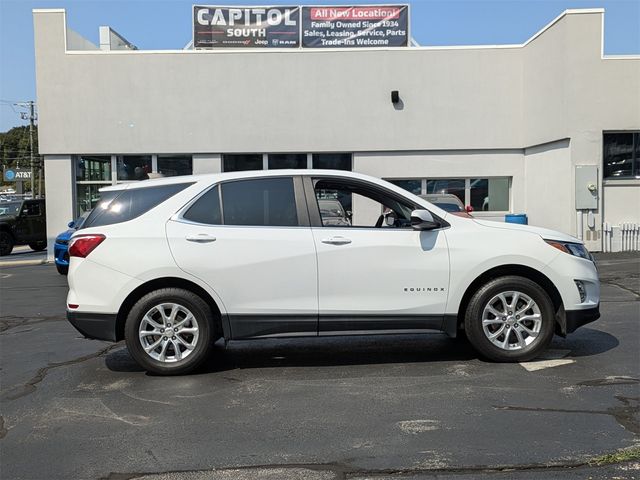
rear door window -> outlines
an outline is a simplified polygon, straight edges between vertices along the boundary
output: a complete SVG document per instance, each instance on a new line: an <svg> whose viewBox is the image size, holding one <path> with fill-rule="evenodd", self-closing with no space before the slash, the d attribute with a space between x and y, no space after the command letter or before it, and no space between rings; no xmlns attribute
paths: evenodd
<svg viewBox="0 0 640 480"><path fill-rule="evenodd" d="M268 226L299 226L296 204L293 179L289 177L269 178L232 181L221 184L223 221L225 225Z"/></svg>
<svg viewBox="0 0 640 480"><path fill-rule="evenodd" d="M184 189L194 183L182 183L180 184L173 184L150 187L136 188L114 191L105 192L96 206L92 211L83 225L83 228L95 227L125 222L140 216Z"/></svg>
<svg viewBox="0 0 640 480"><path fill-rule="evenodd" d="M183 216L183 219L194 222L204 224L218 225L222 223L222 217L220 205L219 187L215 186L199 198L188 209Z"/></svg>

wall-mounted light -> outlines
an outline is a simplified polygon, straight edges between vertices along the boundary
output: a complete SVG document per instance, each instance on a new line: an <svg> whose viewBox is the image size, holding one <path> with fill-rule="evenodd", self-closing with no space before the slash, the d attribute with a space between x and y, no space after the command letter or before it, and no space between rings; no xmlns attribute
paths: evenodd
<svg viewBox="0 0 640 480"><path fill-rule="evenodd" d="M397 90L392 90L391 93L391 102L395 105L399 103L400 102L399 91Z"/></svg>

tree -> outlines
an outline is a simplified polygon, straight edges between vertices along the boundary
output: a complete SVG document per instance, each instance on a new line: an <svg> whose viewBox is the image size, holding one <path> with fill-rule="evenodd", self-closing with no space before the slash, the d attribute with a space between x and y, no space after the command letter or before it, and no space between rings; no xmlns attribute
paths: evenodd
<svg viewBox="0 0 640 480"><path fill-rule="evenodd" d="M29 125L15 127L5 132L0 132L0 161L2 169L14 167L30 168L30 154ZM38 168L42 168L41 159L38 153L38 143L37 126L34 126L34 175L37 177Z"/></svg>

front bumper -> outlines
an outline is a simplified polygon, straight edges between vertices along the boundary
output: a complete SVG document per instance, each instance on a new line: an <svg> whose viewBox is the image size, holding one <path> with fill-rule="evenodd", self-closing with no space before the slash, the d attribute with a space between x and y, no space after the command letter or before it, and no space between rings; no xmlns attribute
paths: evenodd
<svg viewBox="0 0 640 480"><path fill-rule="evenodd" d="M565 311L566 325L566 334L573 333L578 328L586 324L593 322L600 318L599 303L596 307L587 309Z"/></svg>
<svg viewBox="0 0 640 480"><path fill-rule="evenodd" d="M71 311L67 311L67 319L81 334L88 338L116 342L116 326L117 314L91 313Z"/></svg>
<svg viewBox="0 0 640 480"><path fill-rule="evenodd" d="M60 266L64 266L68 267L69 265L68 244L61 244L57 242L54 245L54 259L56 264Z"/></svg>

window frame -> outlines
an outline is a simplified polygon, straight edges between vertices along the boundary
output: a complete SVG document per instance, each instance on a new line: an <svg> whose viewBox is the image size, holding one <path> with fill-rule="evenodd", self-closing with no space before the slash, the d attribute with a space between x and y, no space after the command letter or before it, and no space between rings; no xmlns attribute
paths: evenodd
<svg viewBox="0 0 640 480"><path fill-rule="evenodd" d="M232 228L309 228L310 224L309 215L306 202L305 203L304 189L301 176L296 175L262 175L256 176L218 181L209 185L200 192L190 201L174 216L176 221L183 223L200 226ZM257 180L272 179L277 179L286 178L292 179L294 190L294 196L298 225L288 226L254 225L228 225L224 223L224 205L222 195L222 186L228 183ZM212 189L219 186L218 195L222 224L211 224L195 222L184 217L184 215L189 209L193 205L203 196Z"/></svg>
<svg viewBox="0 0 640 480"><path fill-rule="evenodd" d="M315 182L323 180L333 180L333 181L359 185L366 189L375 189L399 202L410 204L413 210L426 210L430 212L436 221L440 223L440 227L434 230L441 230L450 227L450 224L434 212L417 203L401 194L382 186L359 179L339 176L327 175L307 175L303 177L304 191L308 210L310 223L312 228L318 228L329 229L331 228L349 230L349 229L383 231L396 231L403 232L412 231L420 233L419 231L408 228L381 228L365 226L324 226L319 208L315 190Z"/></svg>
<svg viewBox="0 0 640 480"><path fill-rule="evenodd" d="M640 130L603 130L602 133L601 161L600 163L602 171L602 180L605 182L632 181L640 180L640 157L637 156L638 145L640 144ZM605 135L615 135L618 134L631 134L632 138L631 165L631 176L605 176L605 143L604 139Z"/></svg>

